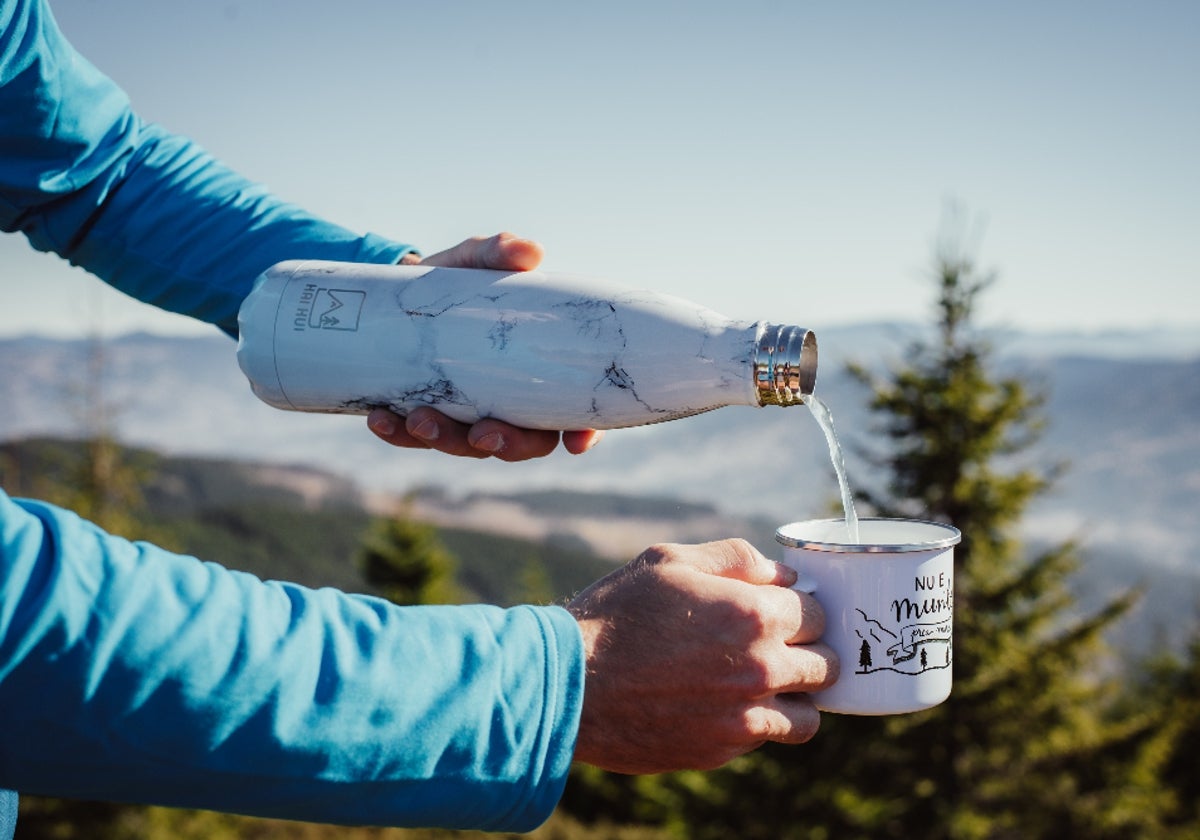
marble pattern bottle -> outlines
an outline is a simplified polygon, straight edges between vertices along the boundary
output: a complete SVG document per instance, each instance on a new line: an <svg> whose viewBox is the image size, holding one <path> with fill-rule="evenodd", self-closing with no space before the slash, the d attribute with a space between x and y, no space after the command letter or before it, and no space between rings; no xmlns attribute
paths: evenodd
<svg viewBox="0 0 1200 840"><path fill-rule="evenodd" d="M594 279L550 273L303 261L275 265L260 277L239 313L238 361L258 398L277 408L311 412L362 414L383 405L402 415L424 404L465 423L490 416L530 429L618 428L667 421L730 405L799 405L815 384L817 352L815 335L801 327L734 320L682 299Z"/></svg>

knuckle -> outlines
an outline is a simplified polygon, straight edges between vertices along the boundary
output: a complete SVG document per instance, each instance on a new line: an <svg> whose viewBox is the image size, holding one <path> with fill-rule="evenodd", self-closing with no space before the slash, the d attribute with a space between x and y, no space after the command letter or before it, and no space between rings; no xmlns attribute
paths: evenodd
<svg viewBox="0 0 1200 840"><path fill-rule="evenodd" d="M840 661L836 653L826 645L819 643L801 647L804 655L801 661L801 681L809 691L816 691L829 688L839 679L841 670Z"/></svg>
<svg viewBox="0 0 1200 840"><path fill-rule="evenodd" d="M747 557L754 556L755 550L749 541L743 538L737 537L726 539L725 542L734 553Z"/></svg>
<svg viewBox="0 0 1200 840"><path fill-rule="evenodd" d="M761 697L768 696L779 690L780 686L784 684L780 681L781 676L776 668L762 667L748 674L744 681L748 694L753 697Z"/></svg>
<svg viewBox="0 0 1200 840"><path fill-rule="evenodd" d="M805 695L800 695L790 699L795 709L792 717L793 723L787 735L787 743L799 744L808 742L816 735L820 728L821 716L815 705L810 698Z"/></svg>
<svg viewBox="0 0 1200 840"><path fill-rule="evenodd" d="M806 743L815 736L820 726L820 713L806 694L792 694L780 698L776 703L753 705L742 710L737 722L738 739L750 749L767 741L790 744Z"/></svg>
<svg viewBox="0 0 1200 840"><path fill-rule="evenodd" d="M778 714L760 704L743 709L739 722L739 731L744 739L752 741L768 740L773 736L779 736Z"/></svg>
<svg viewBox="0 0 1200 840"><path fill-rule="evenodd" d="M797 594L801 596L800 600L801 610L801 632L806 640L815 641L824 635L827 624L826 614L822 604L811 595L802 592Z"/></svg>
<svg viewBox="0 0 1200 840"><path fill-rule="evenodd" d="M821 688L827 688L832 686L840 678L841 672L841 667L840 660L836 654L831 648L825 647L827 653L823 655L821 660L824 664L825 668L824 678L821 684Z"/></svg>
<svg viewBox="0 0 1200 840"><path fill-rule="evenodd" d="M813 645L791 645L782 647L763 657L759 676L760 682L755 686L762 696L775 693L800 691L805 692L824 690L832 686L840 675L840 663L836 654L824 644L817 643Z"/></svg>
<svg viewBox="0 0 1200 840"><path fill-rule="evenodd" d="M758 680L754 687L760 697L775 694L800 684L807 684L806 674L799 673L796 664L790 657L782 653L772 657L764 662L759 675Z"/></svg>
<svg viewBox="0 0 1200 840"><path fill-rule="evenodd" d="M733 537L710 544L717 552L722 566L725 571L753 568L757 562L758 552L748 540L738 537Z"/></svg>
<svg viewBox="0 0 1200 840"><path fill-rule="evenodd" d="M643 551L638 557L636 562L646 565L652 566L664 564L673 560L676 554L676 547L672 544L662 543L652 545Z"/></svg>
<svg viewBox="0 0 1200 840"><path fill-rule="evenodd" d="M749 652L754 656L747 661L756 661L761 655L755 649L770 637L768 618L752 604L746 603L739 599L730 598L709 604L707 608L707 619L723 641L738 650Z"/></svg>

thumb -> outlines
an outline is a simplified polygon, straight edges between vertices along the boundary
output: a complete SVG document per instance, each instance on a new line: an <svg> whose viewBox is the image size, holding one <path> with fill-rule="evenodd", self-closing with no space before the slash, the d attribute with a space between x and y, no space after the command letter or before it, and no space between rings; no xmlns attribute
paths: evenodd
<svg viewBox="0 0 1200 840"><path fill-rule="evenodd" d="M795 582L796 574L792 569L768 559L745 539L730 539L702 544L699 548L704 549L693 557L692 565L701 571L718 576L742 581L748 584L790 586Z"/></svg>

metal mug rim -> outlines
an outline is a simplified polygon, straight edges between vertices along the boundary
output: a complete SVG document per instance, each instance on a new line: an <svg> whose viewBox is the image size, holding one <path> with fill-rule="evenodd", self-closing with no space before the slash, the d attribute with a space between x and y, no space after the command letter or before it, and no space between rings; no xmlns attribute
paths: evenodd
<svg viewBox="0 0 1200 840"><path fill-rule="evenodd" d="M845 522L843 518L835 518L800 520L780 526L775 532L775 538L778 543L787 547L835 553L874 554L891 554L935 550L949 548L959 543L961 539L961 532L954 526L944 523L912 518L874 517L862 517L859 522L888 522L927 525L950 532L941 539L916 543L866 544L853 544L804 539L788 536L782 533L785 527L802 523L822 523Z"/></svg>

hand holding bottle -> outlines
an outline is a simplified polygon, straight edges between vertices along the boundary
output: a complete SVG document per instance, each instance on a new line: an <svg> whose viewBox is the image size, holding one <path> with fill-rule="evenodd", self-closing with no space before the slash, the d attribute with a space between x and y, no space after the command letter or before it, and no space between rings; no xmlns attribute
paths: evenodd
<svg viewBox="0 0 1200 840"><path fill-rule="evenodd" d="M636 560L586 589L568 605L582 629L588 665L575 759L620 773L653 773L684 769L712 769L767 742L802 743L817 732L820 715L806 693L830 686L838 677L838 660L831 648L817 641L824 630L824 613L811 595L786 588L795 581L795 572L766 558L745 541L735 539L694 546L662 545L650 548Z"/></svg>
<svg viewBox="0 0 1200 840"><path fill-rule="evenodd" d="M602 437L603 432L592 430L570 430L562 432L524 429L492 418L485 418L473 424L460 423L431 408L418 408L403 418L387 409L375 408L367 417L368 427L381 439L397 447L434 449L451 455L480 458L493 457L506 461L519 461L546 456L556 449L560 439L570 454L583 454ZM446 250L422 259L414 256L401 261L406 264L420 264L459 268L476 268L523 271L534 270L541 262L544 250L539 243L506 232L490 237L474 237Z"/></svg>

